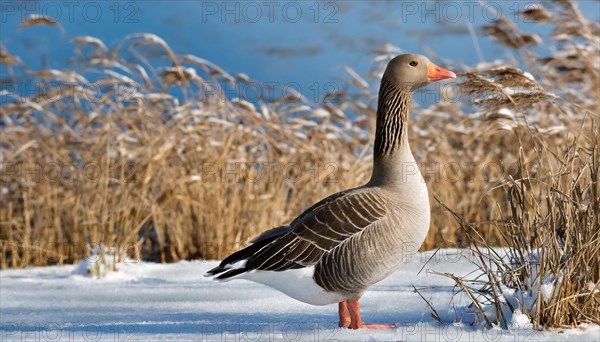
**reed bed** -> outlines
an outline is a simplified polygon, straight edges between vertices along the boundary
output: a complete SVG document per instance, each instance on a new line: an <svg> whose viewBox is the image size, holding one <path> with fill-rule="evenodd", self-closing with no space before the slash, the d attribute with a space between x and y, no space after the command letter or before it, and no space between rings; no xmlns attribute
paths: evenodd
<svg viewBox="0 0 600 342"><path fill-rule="evenodd" d="M477 158L496 158L507 168L484 187L488 189L481 202L490 215L474 217L469 210L465 211L461 197L452 200L439 194L435 199L459 224L480 273L461 278L451 273L440 274L456 281L455 289L472 300L472 304L463 309L478 321L490 325L522 328L524 323L536 329L573 327L585 323L600 324L600 156L599 112L600 74L598 24L586 21L573 2L563 2L550 9L540 7L536 13L529 11L522 14L556 26L552 38L555 43L553 56L538 56L526 48L532 40L518 38L523 35L504 19L486 28L500 44L518 50L535 77L516 68L499 66L472 69L463 74L466 79L461 85L478 111L479 126L466 137L462 158L468 158L464 150L478 151L478 147L468 144L482 145L484 151ZM493 231L498 241L490 239L489 231ZM475 202L467 202L467 207Z"/></svg>
<svg viewBox="0 0 600 342"><path fill-rule="evenodd" d="M2 45L0 62L6 70L0 108L0 161L2 165L0 208L1 268L78 262L103 245L116 253L114 260L129 258L166 262L197 258L218 259L240 247L263 230L286 223L312 203L333 192L365 183L370 175L372 141L378 77L397 49L389 45L373 51L373 70L364 77L349 69L347 90L327 94L317 104L290 90L277 98L247 100L227 96L227 89L244 86L268 89L244 74L232 75L208 60L173 51L163 39L147 32L126 37L113 47L91 36L73 37L76 46L69 70L31 70ZM463 69L459 85L442 89L443 101L427 108L415 106L411 120L411 145L429 187L432 206L432 228L422 248L451 247L510 247L512 258L485 256L498 266L486 289L524 288L531 275L556 278L554 297L529 312L536 326L553 327L600 321L598 249L600 245L599 120L600 75L598 25L585 19L572 1L521 13L543 25L553 25L554 32L545 44L552 46L550 55L536 55L534 47L542 38L520 32L515 24L503 18L484 29L515 59L470 67L445 65L452 70ZM11 84L43 84L38 94L22 98ZM501 324L501 317L494 318L482 309L486 322ZM500 295L487 304L504 307ZM465 281L461 281L464 292L476 289ZM492 271L489 261L481 267L486 275ZM48 23L38 16L26 24ZM458 96L471 101L455 101Z"/></svg>

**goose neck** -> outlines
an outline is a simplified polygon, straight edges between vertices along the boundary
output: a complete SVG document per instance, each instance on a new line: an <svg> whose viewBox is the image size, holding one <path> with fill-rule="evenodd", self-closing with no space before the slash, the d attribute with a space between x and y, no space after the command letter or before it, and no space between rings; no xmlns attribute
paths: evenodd
<svg viewBox="0 0 600 342"><path fill-rule="evenodd" d="M394 83L383 80L380 89L377 111L376 126L374 149L374 158L376 159L395 154L403 148L408 146L408 141L407 132L412 93L409 91L397 87Z"/></svg>
<svg viewBox="0 0 600 342"><path fill-rule="evenodd" d="M402 89L398 87L393 83L382 80L379 96L377 112L376 127L374 149L374 162L371 183L387 184L402 181L403 176L409 172L419 172L409 146L408 139L408 126L409 116L412 94L409 90ZM412 171L408 170L409 167Z"/></svg>

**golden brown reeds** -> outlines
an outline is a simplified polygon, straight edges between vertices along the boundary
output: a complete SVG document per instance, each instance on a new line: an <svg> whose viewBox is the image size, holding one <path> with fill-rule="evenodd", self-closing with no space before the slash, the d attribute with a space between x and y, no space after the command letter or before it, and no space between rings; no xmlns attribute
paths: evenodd
<svg viewBox="0 0 600 342"><path fill-rule="evenodd" d="M439 203L458 223L475 256L481 273L473 277L458 277L449 273L443 274L454 280L458 289L466 294L474 302L470 308L481 321L506 327L511 325L509 314L526 314L535 329L578 326L583 323L600 323L600 137L598 130L600 119L599 75L600 67L597 59L600 49L597 38L585 33L595 30L597 24L584 21L573 2L561 2L559 9L551 15L557 27L564 27L569 20L585 25L570 33L557 29L554 34L572 34L572 44L559 44L551 57L538 57L529 51L523 54L527 64L536 67L537 78L511 67L496 68L468 72L462 85L482 114L474 117L478 127L470 137L470 144L484 144L485 158L501 158L504 169L493 182L481 185L488 190L482 203L488 211L488 220L478 220L442 192L437 194ZM498 240L492 241L486 231L496 232ZM474 149L465 144L461 157L468 157L464 150ZM498 245L506 249L495 250Z"/></svg>

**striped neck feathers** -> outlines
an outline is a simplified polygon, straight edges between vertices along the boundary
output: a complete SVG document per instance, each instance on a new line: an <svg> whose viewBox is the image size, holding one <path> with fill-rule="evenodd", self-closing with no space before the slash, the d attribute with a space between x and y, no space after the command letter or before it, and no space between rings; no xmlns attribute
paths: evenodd
<svg viewBox="0 0 600 342"><path fill-rule="evenodd" d="M376 128L374 148L374 158L379 159L383 157L392 155L402 147L408 144L407 132L408 120L412 95L411 91L407 89L403 89L384 77L381 83L378 102L376 124Z"/></svg>

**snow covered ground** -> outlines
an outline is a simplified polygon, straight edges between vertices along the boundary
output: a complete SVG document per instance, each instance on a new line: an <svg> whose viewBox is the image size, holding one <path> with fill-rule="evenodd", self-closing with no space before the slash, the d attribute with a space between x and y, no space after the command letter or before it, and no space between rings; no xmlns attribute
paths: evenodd
<svg viewBox="0 0 600 342"><path fill-rule="evenodd" d="M432 252L419 254L402 269L367 292L361 301L363 320L368 323L400 323L397 329L378 331L366 330L354 331L337 328L337 305L318 307L301 303L265 286L242 280L218 283L202 276L205 271L217 264L213 261L207 262L198 261L162 264L131 262L121 265L120 270L100 279L91 278L81 272L81 267L73 266L39 267L22 270L5 270L0 272L0 340L39 341L129 341L162 340L225 341L309 341L344 340L513 341L600 341L600 328L596 326L559 332L537 332L525 325L518 325L522 317L515 317L509 330L491 329L466 323L453 323L464 309L451 303L453 289L444 287L421 291L423 295L433 304L446 324L440 324L432 318L430 309L413 289L413 283L417 288L431 286L452 286L451 280L426 272L432 270L464 275L474 270L465 250L440 250L418 275ZM469 304L466 298L460 298L459 305Z"/></svg>

